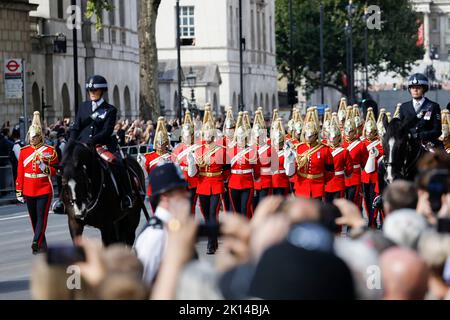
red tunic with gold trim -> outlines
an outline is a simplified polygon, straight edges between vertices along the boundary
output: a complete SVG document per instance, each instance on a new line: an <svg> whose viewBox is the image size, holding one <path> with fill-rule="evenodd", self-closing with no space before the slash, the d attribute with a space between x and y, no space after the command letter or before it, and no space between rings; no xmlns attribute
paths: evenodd
<svg viewBox="0 0 450 320"><path fill-rule="evenodd" d="M16 185L16 191L22 193L22 195L30 197L35 197L53 193L53 189L51 180L51 176L56 175L56 169L51 166L58 163L58 160L56 151L52 146L42 145L35 147L31 145L26 146L21 149L18 162ZM42 161L48 168L48 171L44 172L41 169L39 165Z"/></svg>
<svg viewBox="0 0 450 320"><path fill-rule="evenodd" d="M350 143L346 141L343 141L342 147L348 150L352 159L353 171L352 176L345 178L345 183L346 187L354 186L361 184L361 172L365 165L367 161L368 157L368 153L366 148L364 144L358 139Z"/></svg>
<svg viewBox="0 0 450 320"><path fill-rule="evenodd" d="M260 165L260 180L254 182L254 186L255 190L267 189L272 187L271 157L272 153L272 149L270 145L270 141L269 139L265 145L259 145L255 148L257 148Z"/></svg>
<svg viewBox="0 0 450 320"><path fill-rule="evenodd" d="M227 156L226 149L221 145L215 144L217 143L207 144L202 141L201 146L195 152L195 157L198 170L197 177L198 175L198 182L196 192L199 195L213 195L225 193L224 182L228 179L229 171L226 166L227 162Z"/></svg>
<svg viewBox="0 0 450 320"><path fill-rule="evenodd" d="M335 172L334 173L334 177L326 184L325 191L330 193L335 192L344 191L346 186L345 185L345 177L349 177L353 171L353 163L349 151L341 147L334 148L330 147L330 150L333 157L334 168Z"/></svg>
<svg viewBox="0 0 450 320"><path fill-rule="evenodd" d="M237 145L232 148L228 150L228 156L230 160L231 170L230 175L228 181L228 187L232 189L238 189L236 190L247 189L254 189L254 181L260 179L260 168L261 166L256 148L257 147L252 146L244 148L239 148Z"/></svg>
<svg viewBox="0 0 450 320"><path fill-rule="evenodd" d="M366 139L362 142L366 148L367 152L370 153L370 150L375 147L378 151L378 155L375 159L375 171L371 173L367 173L364 169L364 167L363 166L362 177L362 183L369 184L369 183L374 184L378 184L378 162L380 158L384 155L384 153L381 141L379 139L372 141Z"/></svg>
<svg viewBox="0 0 450 320"><path fill-rule="evenodd" d="M296 197L297 196L310 197L314 198L323 197L325 190L325 184L332 179L334 174L333 165L333 158L328 146L321 144L312 147L305 143L301 143L297 148L297 159L307 154L305 152L311 152L309 158L303 167L299 168L296 160L295 164L294 187Z"/></svg>
<svg viewBox="0 0 450 320"><path fill-rule="evenodd" d="M172 153L172 160L174 163L178 163L183 173L188 184L188 189L193 189L197 187L198 181L198 176L192 177L188 177L188 170L187 155L193 152L201 146L196 144L189 146L183 143L177 145Z"/></svg>
<svg viewBox="0 0 450 320"><path fill-rule="evenodd" d="M155 151L151 152L144 155L146 160L145 163L145 169L150 176L151 171L157 166L160 161L164 161L169 162L171 161L171 157L170 152L162 155L159 154ZM151 186L149 182L148 187L148 196L150 197L152 194Z"/></svg>
<svg viewBox="0 0 450 320"><path fill-rule="evenodd" d="M272 187L275 188L289 188L289 178L286 174L286 172L284 166L284 152L285 151L281 150L278 151L273 148L272 149L272 153L274 156L274 161L272 164Z"/></svg>

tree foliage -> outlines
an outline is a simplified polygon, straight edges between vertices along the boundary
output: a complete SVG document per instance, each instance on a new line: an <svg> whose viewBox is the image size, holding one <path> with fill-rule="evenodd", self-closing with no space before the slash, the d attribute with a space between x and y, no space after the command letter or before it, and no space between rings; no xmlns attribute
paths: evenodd
<svg viewBox="0 0 450 320"><path fill-rule="evenodd" d="M368 61L370 77L374 78L382 72L393 72L405 77L410 71L413 63L424 56L424 48L416 46L419 24L418 16L413 10L409 0L371 0L367 4L380 6L381 12L381 30L375 29L368 29ZM294 27L292 64L294 71L294 81L296 85L304 84L308 95L320 86L320 1L300 0L293 0L293 23ZM324 71L325 86L334 88L345 94L343 76L346 72L346 35L345 26L348 19L347 0L323 0L324 10ZM282 77L289 77L290 68L289 41L290 29L288 0L276 0L276 24L277 64ZM352 16L353 57L355 70L364 70L364 29L366 25L363 17L366 1L362 0L354 0L355 9Z"/></svg>
<svg viewBox="0 0 450 320"><path fill-rule="evenodd" d="M98 31L102 29L102 25L103 23L102 18L102 14L103 10L110 11L114 9L114 7L111 3L110 0L88 0L85 15L87 19L91 19L94 15L95 13L96 17L96 30Z"/></svg>

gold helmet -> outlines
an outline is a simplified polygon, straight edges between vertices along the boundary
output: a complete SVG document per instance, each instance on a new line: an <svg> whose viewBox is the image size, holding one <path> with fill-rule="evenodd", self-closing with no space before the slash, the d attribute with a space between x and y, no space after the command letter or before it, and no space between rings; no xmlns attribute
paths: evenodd
<svg viewBox="0 0 450 320"><path fill-rule="evenodd" d="M41 123L40 117L40 113L36 110L33 114L33 116L32 123L28 131L28 139L30 142L32 138L36 137L40 137L40 141L44 143L44 136Z"/></svg>
<svg viewBox="0 0 450 320"><path fill-rule="evenodd" d="M273 124L272 139L272 145L279 150L281 150L284 146L285 138L285 130L284 130L282 118L277 118Z"/></svg>
<svg viewBox="0 0 450 320"><path fill-rule="evenodd" d="M367 112L363 133L364 137L369 140L372 141L378 138L378 131L374 113L373 108L369 107L367 110Z"/></svg>
<svg viewBox="0 0 450 320"><path fill-rule="evenodd" d="M298 110L294 124L294 128L293 135L298 141L301 141L302 139L302 132L304 124L303 121L302 116L300 112L300 110L296 109Z"/></svg>
<svg viewBox="0 0 450 320"><path fill-rule="evenodd" d="M363 126L364 124L360 111L359 106L356 104L354 104L353 107L352 116L353 116L355 121L355 125L358 130L358 135L361 135L363 130Z"/></svg>
<svg viewBox="0 0 450 320"><path fill-rule="evenodd" d="M309 143L317 141L319 132L320 131L319 127L319 123L316 121L316 117L314 108L308 108L308 110L305 119L303 130L303 134L302 134L305 140L305 142L309 142ZM311 142L311 138L315 140Z"/></svg>
<svg viewBox="0 0 450 320"><path fill-rule="evenodd" d="M255 113L251 135L252 143L261 144L265 143L267 140L267 134L265 126L264 118L261 110L258 109Z"/></svg>
<svg viewBox="0 0 450 320"><path fill-rule="evenodd" d="M202 138L205 140L210 140L214 137L216 130L210 106L207 104L205 107L204 113L203 122L201 130ZM205 139L205 135L206 137L208 139Z"/></svg>
<svg viewBox="0 0 450 320"><path fill-rule="evenodd" d="M400 118L400 108L402 104L400 103L398 103L395 110L394 114L394 118Z"/></svg>
<svg viewBox="0 0 450 320"><path fill-rule="evenodd" d="M225 132L226 129L233 129L236 127L236 123L234 119L232 106L228 106L226 109L226 117L224 123L223 131Z"/></svg>
<svg viewBox="0 0 450 320"><path fill-rule="evenodd" d="M182 126L181 134L183 142L189 144L189 143L193 143L194 137L194 124L189 110L187 110L185 114L184 122Z"/></svg>
<svg viewBox="0 0 450 320"><path fill-rule="evenodd" d="M295 106L292 110L292 116L290 120L288 121L287 126L287 131L291 136L293 133L294 129L294 125L298 116L299 111Z"/></svg>
<svg viewBox="0 0 450 320"><path fill-rule="evenodd" d="M278 109L274 109L273 112L272 116L272 120L270 128L270 136L272 140L272 133L274 130L274 128L276 124L276 122L279 116Z"/></svg>
<svg viewBox="0 0 450 320"><path fill-rule="evenodd" d="M164 151L168 148L169 144L169 138L168 133L166 127L165 118L163 117L159 117L157 123L154 140L154 149L158 152Z"/></svg>
<svg viewBox="0 0 450 320"><path fill-rule="evenodd" d="M379 137L382 138L386 132L386 128L384 127L383 122L386 117L386 110L385 108L381 108L379 114L377 122L377 129Z"/></svg>
<svg viewBox="0 0 450 320"><path fill-rule="evenodd" d="M238 116L238 120L237 120L235 133L234 138L234 140L239 147L244 147L248 144L249 140L249 131L246 126L245 113L246 112L239 112Z"/></svg>
<svg viewBox="0 0 450 320"><path fill-rule="evenodd" d="M349 106L348 105L347 109L344 126L344 135L346 138L346 140L348 136L352 131L356 131L357 127L356 129L355 119L352 114L353 114L353 107Z"/></svg>
<svg viewBox="0 0 450 320"><path fill-rule="evenodd" d="M441 112L442 132L442 133L439 139L442 141L447 141L450 135L450 111L447 109L443 109Z"/></svg>
<svg viewBox="0 0 450 320"><path fill-rule="evenodd" d="M346 121L347 107L347 101L345 97L342 97L340 101L337 114L338 114L338 118L339 122L341 128L344 127L345 119Z"/></svg>
<svg viewBox="0 0 450 320"><path fill-rule="evenodd" d="M332 113L330 108L326 108L328 109L325 109L323 121L321 136L322 139L328 139L330 125L331 123Z"/></svg>
<svg viewBox="0 0 450 320"><path fill-rule="evenodd" d="M331 116L331 118L328 130L329 130L328 135L328 142L331 146L336 147L340 145L342 141L342 135L341 130L339 124L339 120L337 112L333 112Z"/></svg>
<svg viewBox="0 0 450 320"><path fill-rule="evenodd" d="M389 124L389 122L390 122L392 118L391 117L391 112L386 112L386 116Z"/></svg>
<svg viewBox="0 0 450 320"><path fill-rule="evenodd" d="M251 130L251 125L249 113L248 111L244 111L243 116L243 124L245 129L249 131Z"/></svg>

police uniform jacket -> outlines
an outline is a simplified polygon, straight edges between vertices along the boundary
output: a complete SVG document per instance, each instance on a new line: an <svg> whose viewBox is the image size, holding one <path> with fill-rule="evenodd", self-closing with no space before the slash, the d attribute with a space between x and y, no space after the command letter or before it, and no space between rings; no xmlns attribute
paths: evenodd
<svg viewBox="0 0 450 320"><path fill-rule="evenodd" d="M114 152L117 148L117 139L113 134L117 116L117 109L103 100L100 100L98 106L93 110L93 103L90 101L85 101L79 109L74 123L71 129L70 135L70 139L94 145L98 144L107 146L110 151Z"/></svg>
<svg viewBox="0 0 450 320"><path fill-rule="evenodd" d="M399 117L401 121L407 125L411 134L417 134L417 138L421 139L424 142L431 142L437 145L441 145L441 143L438 139L441 134L441 114L440 105L424 97L424 101L417 113L414 108L413 100L403 103L400 108L400 113Z"/></svg>

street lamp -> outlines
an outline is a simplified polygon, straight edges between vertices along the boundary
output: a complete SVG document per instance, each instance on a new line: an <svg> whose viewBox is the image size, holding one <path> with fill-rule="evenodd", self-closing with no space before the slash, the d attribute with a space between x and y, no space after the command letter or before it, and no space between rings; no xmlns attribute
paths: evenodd
<svg viewBox="0 0 450 320"><path fill-rule="evenodd" d="M196 85L196 82L197 78L196 74L193 70L191 66L189 72L186 76L186 80L189 88L190 86L191 90L191 103L192 107L196 106L195 103L195 94L194 89Z"/></svg>

